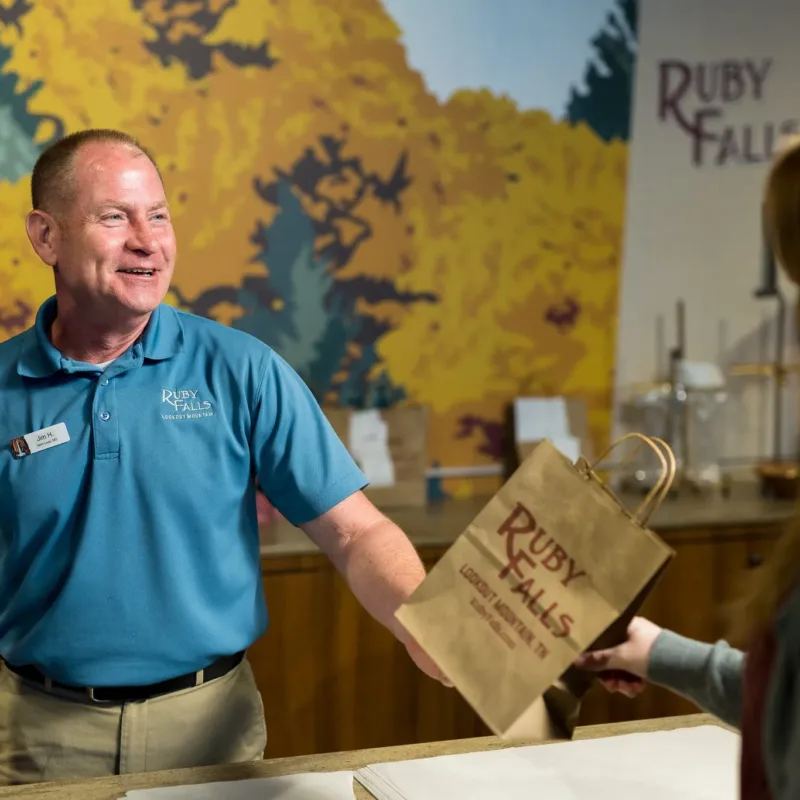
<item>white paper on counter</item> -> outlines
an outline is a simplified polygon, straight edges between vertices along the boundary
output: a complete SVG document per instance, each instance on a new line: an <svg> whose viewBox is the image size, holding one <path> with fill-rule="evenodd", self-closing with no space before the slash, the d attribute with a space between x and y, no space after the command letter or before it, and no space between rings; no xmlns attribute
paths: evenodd
<svg viewBox="0 0 800 800"><path fill-rule="evenodd" d="M522 796L549 800L716 800L738 800L739 736L716 726L710 725L671 731L627 735L579 741L373 765L357 772L355 778L380 800L519 800Z"/></svg>
<svg viewBox="0 0 800 800"><path fill-rule="evenodd" d="M536 442L545 439L554 440L571 435L566 402L563 397L517 397L514 402L514 430L516 443Z"/></svg>
<svg viewBox="0 0 800 800"><path fill-rule="evenodd" d="M131 800L355 800L352 771L309 773L261 779L253 779L229 782L222 782L140 790L132 790L126 793L125 798Z"/></svg>
<svg viewBox="0 0 800 800"><path fill-rule="evenodd" d="M389 448L388 424L383 420L378 410L366 410L352 411L349 416L348 449L359 466L372 487L389 486L395 485L395 471Z"/></svg>

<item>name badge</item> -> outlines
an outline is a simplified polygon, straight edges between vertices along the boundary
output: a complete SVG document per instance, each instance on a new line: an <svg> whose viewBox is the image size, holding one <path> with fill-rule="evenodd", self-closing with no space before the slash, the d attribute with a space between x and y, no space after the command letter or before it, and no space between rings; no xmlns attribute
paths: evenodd
<svg viewBox="0 0 800 800"><path fill-rule="evenodd" d="M10 447L14 458L17 459L71 441L65 423L58 423L54 425L11 440Z"/></svg>

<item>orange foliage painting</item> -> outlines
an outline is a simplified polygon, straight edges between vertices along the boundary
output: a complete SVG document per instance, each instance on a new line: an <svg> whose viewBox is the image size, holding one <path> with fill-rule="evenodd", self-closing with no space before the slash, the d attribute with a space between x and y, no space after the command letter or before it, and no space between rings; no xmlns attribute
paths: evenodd
<svg viewBox="0 0 800 800"><path fill-rule="evenodd" d="M30 169L41 147L60 134L88 127L118 127L140 138L156 156L164 176L179 240L179 263L169 302L255 334L288 358L322 402L354 406L423 403L431 409L431 463L459 467L496 463L504 408L516 394L559 393L586 397L593 436L601 443L609 430L627 150L623 139L605 140L588 124L554 119L544 111L521 111L512 101L485 91L460 91L443 102L427 90L423 76L409 67L398 27L377 0L126 0L114 3L0 0L0 130L7 155L0 159L0 337L11 336L31 324L36 308L52 291L52 276L34 257L24 234ZM468 494L475 484L457 479L443 486L451 494Z"/></svg>

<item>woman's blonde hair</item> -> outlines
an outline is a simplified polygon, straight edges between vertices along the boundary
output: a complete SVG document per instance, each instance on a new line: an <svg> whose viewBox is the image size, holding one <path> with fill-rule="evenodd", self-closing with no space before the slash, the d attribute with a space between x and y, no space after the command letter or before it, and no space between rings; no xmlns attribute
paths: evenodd
<svg viewBox="0 0 800 800"><path fill-rule="evenodd" d="M769 171L766 182L763 202L764 222L767 244L772 248L776 261L794 284L800 286L800 136L782 141L782 146ZM796 512L789 521L766 563L754 574L747 591L734 616L730 639L744 647L752 636L770 624L778 610L779 606L800 576L800 512Z"/></svg>

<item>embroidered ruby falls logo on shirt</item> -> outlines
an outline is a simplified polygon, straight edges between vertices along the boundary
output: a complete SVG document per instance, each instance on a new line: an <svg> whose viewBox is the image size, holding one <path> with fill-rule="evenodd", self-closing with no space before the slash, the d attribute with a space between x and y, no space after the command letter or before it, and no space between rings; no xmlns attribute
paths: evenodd
<svg viewBox="0 0 800 800"><path fill-rule="evenodd" d="M183 389L179 390L162 389L162 419L168 420L195 419L214 416L214 410L211 402L202 398L198 390Z"/></svg>

